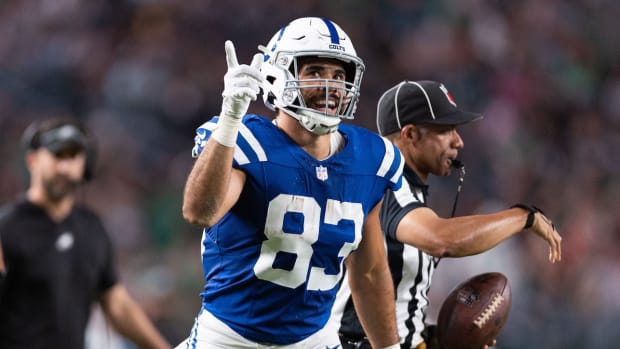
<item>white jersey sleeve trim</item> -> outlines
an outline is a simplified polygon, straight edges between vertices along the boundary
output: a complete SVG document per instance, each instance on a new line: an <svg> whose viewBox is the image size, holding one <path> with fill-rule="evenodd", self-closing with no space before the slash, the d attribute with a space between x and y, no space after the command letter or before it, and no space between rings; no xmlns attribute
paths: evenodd
<svg viewBox="0 0 620 349"><path fill-rule="evenodd" d="M402 176L405 160L404 161L404 156L399 152L398 154L400 158L399 166L398 169L394 175L390 180L391 182L396 183L397 183L399 178ZM403 182L405 182L404 179Z"/></svg>
<svg viewBox="0 0 620 349"><path fill-rule="evenodd" d="M240 165L244 165L249 163L250 161L246 154L237 146L235 146L234 153L234 160Z"/></svg>
<svg viewBox="0 0 620 349"><path fill-rule="evenodd" d="M394 161L395 157L394 146L393 148L392 143L385 138L381 137L385 147L386 151L381 164L376 174L381 177L385 177ZM395 175L401 175L398 173L402 172L402 167L400 172L399 170ZM393 176L390 180L395 183Z"/></svg>
<svg viewBox="0 0 620 349"><path fill-rule="evenodd" d="M267 161L267 156L264 149L256 138L251 131L243 124L242 124L239 131L239 135L244 138L247 143L249 144L250 148L255 154L259 162ZM234 159L241 165L249 163L249 157L237 146L235 149Z"/></svg>

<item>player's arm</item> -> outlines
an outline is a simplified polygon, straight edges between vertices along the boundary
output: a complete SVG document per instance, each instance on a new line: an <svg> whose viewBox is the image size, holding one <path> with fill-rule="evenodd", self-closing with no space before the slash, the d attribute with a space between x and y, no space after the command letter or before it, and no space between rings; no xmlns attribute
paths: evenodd
<svg viewBox="0 0 620 349"><path fill-rule="evenodd" d="M240 171L232 168L234 149L242 117L246 112L251 101L256 99L264 77L260 70L263 59L263 54L255 54L251 65L238 65L235 49L231 41L227 41L225 46L228 71L224 77L224 86L222 108L217 124L192 169L185 185L183 203L183 214L185 219L191 223L209 226L218 221L237 201L245 181L245 175Z"/></svg>
<svg viewBox="0 0 620 349"><path fill-rule="evenodd" d="M195 163L187 179L184 191L183 204L183 214L185 219L191 223L203 226L210 226L216 223L235 203L238 199L245 182L245 173L232 167L234 148L225 146L210 138Z"/></svg>
<svg viewBox="0 0 620 349"><path fill-rule="evenodd" d="M550 220L540 212L534 212L521 208L513 208L490 214L465 216L446 219L439 217L431 208L418 208L407 213L398 224L396 231L396 238L401 242L412 245L431 255L441 257L461 257L481 253L493 247L513 235L527 228L545 240L549 246L549 261L554 262L561 260L561 238ZM531 223L531 227L527 227L526 223Z"/></svg>
<svg viewBox="0 0 620 349"><path fill-rule="evenodd" d="M357 250L350 254L346 261L346 265L349 276L349 283L353 299L358 316L371 343L374 348L384 348L399 342L396 328L394 296L394 290L385 252L384 241L379 222L379 204L369 213L363 228L363 237Z"/></svg>
<svg viewBox="0 0 620 349"><path fill-rule="evenodd" d="M165 340L141 308L134 300L123 285L117 284L104 292L100 299L100 304L103 311L107 318L118 332L142 349L170 349L171 345Z"/></svg>

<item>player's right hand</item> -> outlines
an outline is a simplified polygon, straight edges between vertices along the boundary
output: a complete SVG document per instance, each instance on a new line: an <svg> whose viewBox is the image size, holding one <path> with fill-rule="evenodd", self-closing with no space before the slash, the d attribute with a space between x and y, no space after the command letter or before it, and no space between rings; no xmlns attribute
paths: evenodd
<svg viewBox="0 0 620 349"><path fill-rule="evenodd" d="M542 238L548 242L549 246L549 261L553 263L561 260L561 241L562 239L551 220L545 216L542 212L535 212L535 218L534 223L530 229Z"/></svg>
<svg viewBox="0 0 620 349"><path fill-rule="evenodd" d="M255 54L250 65L239 65L236 54L235 48L232 42L229 40L225 42L225 47L228 70L224 77L224 90L222 94L223 99L221 116L227 116L236 119L241 119L247 110L251 101L256 100L265 77L261 70L261 66L263 62L263 54L259 53Z"/></svg>

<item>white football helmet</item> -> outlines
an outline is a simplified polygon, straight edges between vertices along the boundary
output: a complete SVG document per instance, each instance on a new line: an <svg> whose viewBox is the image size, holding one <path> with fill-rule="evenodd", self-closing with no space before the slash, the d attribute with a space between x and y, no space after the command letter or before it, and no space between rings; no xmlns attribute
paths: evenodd
<svg viewBox="0 0 620 349"><path fill-rule="evenodd" d="M326 19L313 17L295 19L280 29L272 38L266 46L258 46L264 54L264 63L261 70L266 76L263 86L263 98L266 106L273 110L281 109L296 119L308 130L319 135L335 132L342 118L353 119L359 97L361 80L365 67L362 60L358 57L351 41L347 34L336 24ZM303 87L298 78L299 67L298 58L308 56L336 59L342 61L346 72L346 81L326 79L303 79ZM325 101L329 101L329 97L334 88L340 90L340 97L337 103L335 113L313 109L307 106L301 93L301 88L325 88Z"/></svg>

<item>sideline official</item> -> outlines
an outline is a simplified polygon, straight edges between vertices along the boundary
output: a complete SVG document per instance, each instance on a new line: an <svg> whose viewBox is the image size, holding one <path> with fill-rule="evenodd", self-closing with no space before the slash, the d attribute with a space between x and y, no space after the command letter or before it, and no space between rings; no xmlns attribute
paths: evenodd
<svg viewBox="0 0 620 349"><path fill-rule="evenodd" d="M81 184L93 175L94 155L93 144L86 132L76 121L69 119L50 119L33 123L25 130L23 141L26 152L25 159L30 176L30 187L16 200L0 209L0 270L3 274L0 295L0 348L9 349L83 349L85 345L85 331L93 303L98 302L107 318L117 331L141 348L166 349L171 347L160 334L143 311L120 282L114 262L112 244L99 218L88 208L76 204L75 194Z"/></svg>

